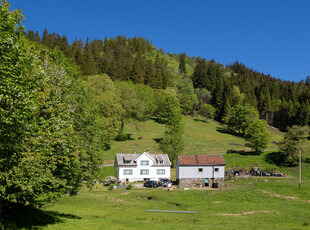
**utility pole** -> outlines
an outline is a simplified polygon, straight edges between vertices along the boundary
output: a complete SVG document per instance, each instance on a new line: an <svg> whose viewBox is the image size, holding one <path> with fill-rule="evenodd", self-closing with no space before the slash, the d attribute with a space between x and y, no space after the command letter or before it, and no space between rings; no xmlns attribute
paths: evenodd
<svg viewBox="0 0 310 230"><path fill-rule="evenodd" d="M301 188L301 150L299 150L299 188Z"/></svg>

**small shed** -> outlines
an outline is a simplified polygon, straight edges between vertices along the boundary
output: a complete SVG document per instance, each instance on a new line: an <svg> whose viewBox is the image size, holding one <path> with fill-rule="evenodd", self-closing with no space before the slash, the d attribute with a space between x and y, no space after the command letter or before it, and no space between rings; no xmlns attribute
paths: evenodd
<svg viewBox="0 0 310 230"><path fill-rule="evenodd" d="M193 187L212 186L217 185L218 182L224 180L225 174L225 169L226 163L222 155L186 155L184 156L178 156L176 168L176 178L178 181L180 187Z"/></svg>

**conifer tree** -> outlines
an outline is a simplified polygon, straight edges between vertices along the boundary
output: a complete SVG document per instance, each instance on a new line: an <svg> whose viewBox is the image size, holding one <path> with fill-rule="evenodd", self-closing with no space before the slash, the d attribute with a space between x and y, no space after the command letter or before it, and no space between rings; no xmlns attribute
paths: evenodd
<svg viewBox="0 0 310 230"><path fill-rule="evenodd" d="M184 53L181 53L179 56L180 60L179 63L179 73L182 74L186 74L187 70L186 72L185 57L186 57Z"/></svg>
<svg viewBox="0 0 310 230"><path fill-rule="evenodd" d="M145 74L143 68L143 58L141 52L138 52L138 53L135 59L132 67L131 76L131 80L135 83L144 83L144 76Z"/></svg>
<svg viewBox="0 0 310 230"><path fill-rule="evenodd" d="M89 39L88 37L85 46L85 48L83 60L84 60L83 63L82 68L84 76L85 75L92 75L96 74L96 68L95 64L90 47Z"/></svg>
<svg viewBox="0 0 310 230"><path fill-rule="evenodd" d="M148 85L153 88L156 88L157 85L156 80L156 75L154 65L152 61L150 60L149 59L146 66L145 77L145 84Z"/></svg>

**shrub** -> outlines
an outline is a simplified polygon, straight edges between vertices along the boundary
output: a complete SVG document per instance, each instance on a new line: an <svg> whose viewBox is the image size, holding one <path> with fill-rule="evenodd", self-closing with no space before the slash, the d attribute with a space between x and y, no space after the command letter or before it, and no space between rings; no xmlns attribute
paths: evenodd
<svg viewBox="0 0 310 230"><path fill-rule="evenodd" d="M114 186L114 185L115 184L111 183L110 182L108 190L113 190Z"/></svg>
<svg viewBox="0 0 310 230"><path fill-rule="evenodd" d="M126 189L128 190L132 189L133 185L132 187L132 184L129 184Z"/></svg>

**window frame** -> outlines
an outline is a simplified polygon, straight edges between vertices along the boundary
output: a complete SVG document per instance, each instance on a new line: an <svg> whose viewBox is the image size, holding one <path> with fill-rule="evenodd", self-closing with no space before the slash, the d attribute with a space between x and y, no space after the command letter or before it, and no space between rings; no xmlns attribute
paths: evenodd
<svg viewBox="0 0 310 230"><path fill-rule="evenodd" d="M141 166L149 166L149 160L141 160L140 163ZM147 162L147 164L144 163ZM143 163L142 164L142 162L143 162Z"/></svg>
<svg viewBox="0 0 310 230"><path fill-rule="evenodd" d="M123 175L133 175L133 169L123 169ZM126 174L125 171L127 172L131 172L131 174Z"/></svg>
<svg viewBox="0 0 310 230"><path fill-rule="evenodd" d="M156 172L157 175L165 175L166 174L166 170L164 169L157 169ZM163 173L159 173L159 171L163 171Z"/></svg>
<svg viewBox="0 0 310 230"><path fill-rule="evenodd" d="M140 169L140 175L149 175L149 169ZM144 174L145 173L141 173L144 171L144 172L148 172Z"/></svg>

